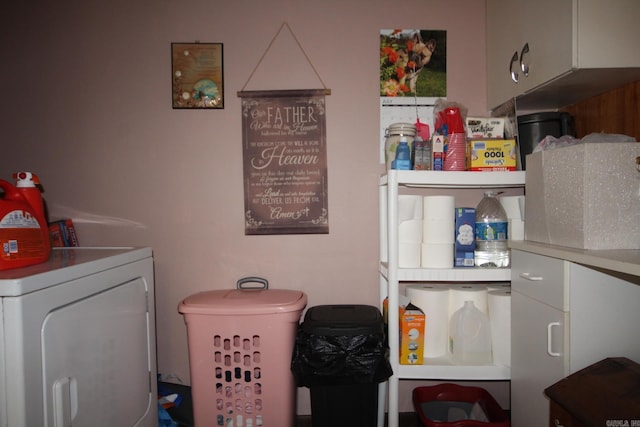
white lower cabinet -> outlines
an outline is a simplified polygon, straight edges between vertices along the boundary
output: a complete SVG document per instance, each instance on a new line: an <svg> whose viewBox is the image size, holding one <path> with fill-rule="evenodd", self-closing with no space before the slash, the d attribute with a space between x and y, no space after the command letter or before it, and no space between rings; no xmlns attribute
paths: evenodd
<svg viewBox="0 0 640 427"><path fill-rule="evenodd" d="M638 339L637 326L640 322L640 311L637 306L640 299L640 279L636 276L624 276L609 270L599 270L561 259L512 249L512 297L511 410L512 425L519 427L537 427L549 425L549 401L544 395L544 389L573 373L607 357L627 357L640 363L640 343Z"/></svg>
<svg viewBox="0 0 640 427"><path fill-rule="evenodd" d="M512 318L512 339L511 398L511 408L512 426L542 426L547 425L548 402L542 394L542 390L564 376L564 362L562 356L551 356L548 351L549 344L547 339L552 339L552 351L560 351L564 337L565 312L529 298L522 294L512 290L511 300L512 312L512 317L527 320L521 321Z"/></svg>

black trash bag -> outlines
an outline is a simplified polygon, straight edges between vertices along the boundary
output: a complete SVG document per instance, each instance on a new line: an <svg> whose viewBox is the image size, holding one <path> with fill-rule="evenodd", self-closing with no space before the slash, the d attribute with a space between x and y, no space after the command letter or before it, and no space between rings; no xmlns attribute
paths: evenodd
<svg viewBox="0 0 640 427"><path fill-rule="evenodd" d="M306 332L299 326L292 359L291 368L298 386L340 385L353 384L379 383L384 381L392 375L392 369L388 359L389 349L385 341L384 334L334 335L318 335Z"/></svg>

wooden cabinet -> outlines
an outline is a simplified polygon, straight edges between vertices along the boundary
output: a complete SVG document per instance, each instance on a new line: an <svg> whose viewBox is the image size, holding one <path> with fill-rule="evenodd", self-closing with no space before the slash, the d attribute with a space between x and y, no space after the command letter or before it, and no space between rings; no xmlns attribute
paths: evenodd
<svg viewBox="0 0 640 427"><path fill-rule="evenodd" d="M620 275L612 271L596 269L558 258L520 250L512 250L512 303L511 409L512 425L520 427L547 425L549 417L549 401L544 395L545 389L562 378L607 357L627 357L640 361L640 344L637 340L637 325L640 321L640 312L637 308L637 302L640 298L640 278L636 276Z"/></svg>
<svg viewBox="0 0 640 427"><path fill-rule="evenodd" d="M606 358L563 379L545 389L545 394L550 398L550 417L548 425L552 427L577 427L614 425L627 426L637 425L640 421L640 401L637 396L640 391L640 365L624 357L617 358Z"/></svg>
<svg viewBox="0 0 640 427"><path fill-rule="evenodd" d="M548 425L550 427L586 427L585 425L575 419L575 417L562 408L562 407L553 401L550 401L550 417Z"/></svg>
<svg viewBox="0 0 640 427"><path fill-rule="evenodd" d="M640 78L640 51L635 47L640 34L637 18L640 14L640 3L635 0L614 0L607 2L599 0L487 0L488 105L491 110L512 98L517 97L519 109L562 107Z"/></svg>

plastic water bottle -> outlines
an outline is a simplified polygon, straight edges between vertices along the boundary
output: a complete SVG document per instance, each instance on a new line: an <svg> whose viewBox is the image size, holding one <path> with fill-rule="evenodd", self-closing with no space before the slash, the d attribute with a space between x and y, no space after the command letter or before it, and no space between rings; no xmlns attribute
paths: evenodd
<svg viewBox="0 0 640 427"><path fill-rule="evenodd" d="M496 193L489 191L484 193L484 196L476 208L476 245L474 253L475 265L479 267L504 268L509 266L510 262L509 251L507 243L508 218L504 209L496 197Z"/></svg>
<svg viewBox="0 0 640 427"><path fill-rule="evenodd" d="M450 322L450 347L451 359L454 364L475 365L492 364L492 346L490 325L488 316L475 307L473 301L465 301L464 306L456 311L452 316Z"/></svg>

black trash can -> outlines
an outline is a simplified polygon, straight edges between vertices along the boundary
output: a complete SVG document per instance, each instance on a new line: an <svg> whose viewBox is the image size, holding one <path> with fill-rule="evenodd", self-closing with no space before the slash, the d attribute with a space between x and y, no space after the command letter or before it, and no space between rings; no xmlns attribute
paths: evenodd
<svg viewBox="0 0 640 427"><path fill-rule="evenodd" d="M531 154L538 143L548 135L558 138L564 135L569 135L574 136L573 119L569 113L563 112L540 112L517 117L518 127L518 142L520 149L520 153L522 170L526 170L526 155Z"/></svg>
<svg viewBox="0 0 640 427"><path fill-rule="evenodd" d="M364 305L322 305L309 308L298 330L292 361L292 370L298 386L304 386L310 388L312 420L312 427L374 427L377 423L378 401L378 384L389 378L392 372L388 359L388 348L382 315L376 307Z"/></svg>

